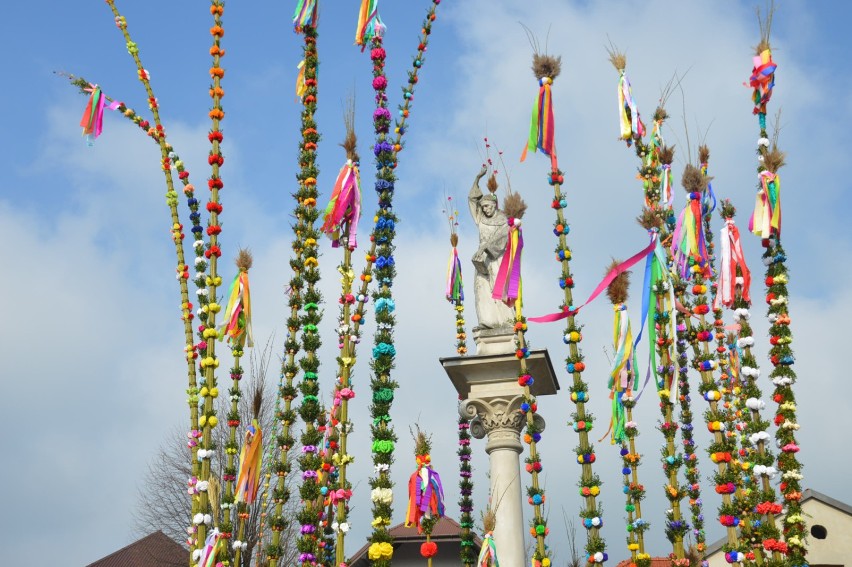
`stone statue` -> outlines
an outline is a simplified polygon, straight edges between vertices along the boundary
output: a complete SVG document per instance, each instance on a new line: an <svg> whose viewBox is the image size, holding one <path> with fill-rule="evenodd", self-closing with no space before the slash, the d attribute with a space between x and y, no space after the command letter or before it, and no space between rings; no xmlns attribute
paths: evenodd
<svg viewBox="0 0 852 567"><path fill-rule="evenodd" d="M479 246L472 259L475 270L474 294L478 325L473 331L481 331L487 329L506 329L510 334L514 315L513 310L502 302L491 297L496 277L507 245L508 233L507 216L498 207L497 197L490 193L484 195L478 184L487 172L487 167L483 166L476 178L469 193L469 206L472 217L479 230Z"/></svg>

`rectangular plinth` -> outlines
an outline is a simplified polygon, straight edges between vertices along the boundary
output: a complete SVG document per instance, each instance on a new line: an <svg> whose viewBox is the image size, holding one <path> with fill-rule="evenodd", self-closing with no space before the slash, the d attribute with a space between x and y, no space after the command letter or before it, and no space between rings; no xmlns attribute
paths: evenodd
<svg viewBox="0 0 852 567"><path fill-rule="evenodd" d="M523 389L518 383L520 363L515 354L489 354L483 355L448 357L439 360L462 399L470 397L484 398L519 393ZM560 389L547 349L532 350L526 360L527 371L535 380L530 387L531 395L538 396L555 394Z"/></svg>

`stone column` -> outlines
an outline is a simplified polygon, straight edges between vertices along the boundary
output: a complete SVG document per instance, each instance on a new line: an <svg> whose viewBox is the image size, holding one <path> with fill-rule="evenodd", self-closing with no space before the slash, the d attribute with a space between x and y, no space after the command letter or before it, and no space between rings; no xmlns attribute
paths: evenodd
<svg viewBox="0 0 852 567"><path fill-rule="evenodd" d="M498 556L501 565L521 567L526 564L525 551L525 533L523 517L520 458L523 448L520 439L520 433L527 420L519 410L524 396L518 395L509 397L470 398L461 402L459 411L462 416L471 420L471 434L478 439L487 437L486 452L489 456L491 506L496 513L496 525L494 533ZM545 420L536 414L536 423L543 428Z"/></svg>

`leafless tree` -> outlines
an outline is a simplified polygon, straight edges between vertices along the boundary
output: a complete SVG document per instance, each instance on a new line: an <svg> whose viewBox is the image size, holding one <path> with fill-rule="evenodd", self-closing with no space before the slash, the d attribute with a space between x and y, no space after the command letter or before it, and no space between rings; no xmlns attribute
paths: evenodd
<svg viewBox="0 0 852 567"><path fill-rule="evenodd" d="M159 529L178 542L185 542L191 519L191 500L187 491L187 481L192 475L185 431L176 426L167 436L150 462L138 488L137 504L133 514L134 531L141 537ZM240 419L243 424L251 423L253 417L252 402L257 391L263 393L263 399L257 419L264 433L263 474L270 470L273 459L277 458L277 446L275 436L275 395L278 388L264 387L271 358L271 338L259 354L253 348L249 361L249 372L242 384L242 394L239 404ZM239 567L250 567L261 563L258 559L272 532L263 524L274 506L271 498L262 498L266 478L262 477L261 491L255 504L251 506L243 539L248 546L241 554ZM284 551L278 565L283 566L296 565L298 552L295 546L299 527L295 521L290 523L281 536ZM225 463L224 451L218 449L211 462L211 473L214 478L221 479ZM213 429L215 448L224 449L228 436L227 425ZM218 414L225 417L230 411L230 396L219 396ZM299 498L289 500L286 516L293 517ZM266 492L270 495L275 483L274 475Z"/></svg>

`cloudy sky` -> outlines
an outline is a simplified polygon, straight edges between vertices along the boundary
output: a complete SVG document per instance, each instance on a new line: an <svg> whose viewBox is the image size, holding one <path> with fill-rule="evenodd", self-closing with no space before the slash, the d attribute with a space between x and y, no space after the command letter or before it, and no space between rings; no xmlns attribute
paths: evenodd
<svg viewBox="0 0 852 567"><path fill-rule="evenodd" d="M0 443L6 462L0 481L7 491L0 558L13 565L86 564L132 541L131 517L144 467L172 429L187 422L179 299L158 150L129 122L108 112L103 137L87 148L77 126L86 101L52 72L62 70L84 76L133 108L145 109L145 96L110 12L102 2L15 2L6 8L7 29L0 39L9 86L2 94L5 132L0 161L0 259L7 270L0 283L5 323L0 331L5 427ZM524 268L527 316L550 312L561 302L553 245L547 159L536 155L518 164L537 84L529 69L531 50L519 21L529 27L564 64L553 90L560 164L565 171L578 297L586 297L612 256L624 258L641 248L645 233L632 222L642 203L634 155L617 141L616 73L605 59L609 39L628 52L629 72L640 109L649 117L663 86L675 72L686 76L669 101L668 141L677 144L676 177L702 137L711 148L715 191L737 204L743 228L754 200L756 127L745 82L758 32L753 2L571 1L445 0L439 11L398 172L398 356L395 377L401 384L394 410L399 443L396 520L401 522L412 443L406 431L415 419L438 439L433 459L448 487L455 487L456 396L437 359L453 355L453 313L441 296L449 245L441 209L445 192L462 199L480 165L485 134L504 150L513 186L529 203ZM845 501L852 501L842 449L833 443L852 404L841 392L845 343L841 322L852 317L846 290L852 267L839 261L852 251L852 238L843 223L847 126L852 119L849 76L841 72L847 4L781 0L774 22L773 45L779 72L771 109L783 108L780 144L789 154L783 174L784 236L788 257L805 485ZM298 112L292 89L301 48L290 27L293 2L265 2L229 3L225 15L225 183L222 245L227 259L247 245L256 255L252 278L256 337L283 336ZM206 176L209 15L206 5L153 0L120 3L153 83L171 141L198 183ZM352 43L359 2L331 0L322 4L320 59L321 189L326 195L342 162L342 103L356 91L362 155L370 155L370 62ZM573 434L565 425L571 410L559 326L534 327L528 336L534 347L550 349L564 390L539 404L548 426L541 444L556 565L565 560L563 512L572 518L581 504L574 485ZM353 499L351 554L362 544L370 522L367 338L355 378L354 478L362 478ZM427 1L384 1L381 8L386 24L390 85L403 84ZM650 395L638 409L645 463L639 475L649 489L650 551L665 554L656 408ZM610 311L602 300L581 313L593 410L604 422ZM618 452L601 443L596 470L605 481L603 499L610 558L625 556ZM334 304L326 312L323 385L332 381ZM327 246L322 261L326 297L335 297L337 255ZM460 255L469 259L476 244L475 228L462 210ZM477 502L486 499L485 455L476 443ZM713 519L718 501L709 488L705 498L710 542L723 533ZM755 271L761 272L758 239L745 235L746 253ZM758 352L768 375L766 324L756 323ZM374 209L373 192L366 190L364 209ZM449 493L449 511L457 516L456 494Z"/></svg>

